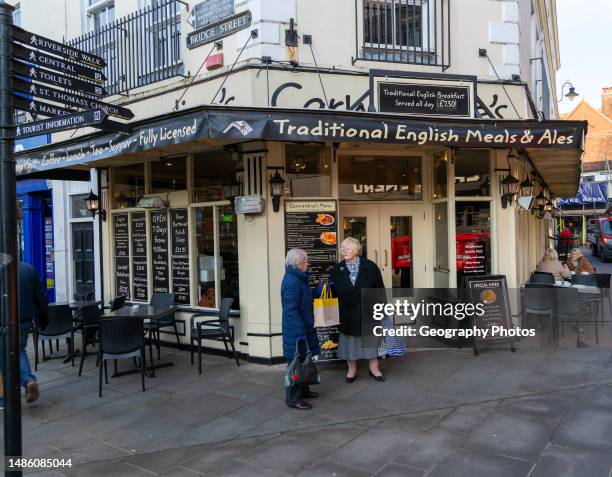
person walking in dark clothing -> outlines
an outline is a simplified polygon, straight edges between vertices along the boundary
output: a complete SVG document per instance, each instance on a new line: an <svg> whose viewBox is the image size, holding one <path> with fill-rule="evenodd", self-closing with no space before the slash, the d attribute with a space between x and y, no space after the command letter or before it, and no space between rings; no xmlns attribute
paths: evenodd
<svg viewBox="0 0 612 477"><path fill-rule="evenodd" d="M308 260L306 252L300 249L291 249L287 254L285 263L286 267L286 272L281 285L282 325L283 355L289 362L293 360L296 348L296 342L299 338L304 337L307 339L299 341L299 352L302 359L306 357L306 344L314 357L320 353L318 337L314 327L313 298L312 291L309 285ZM312 405L303 399L316 398L319 394L311 391L308 386L292 386L286 388L286 403L289 407L304 410L312 409Z"/></svg>
<svg viewBox="0 0 612 477"><path fill-rule="evenodd" d="M39 390L37 381L31 370L28 356L26 351L28 336L33 329L35 320L39 329L44 330L48 324L48 301L46 291L36 269L31 265L20 261L18 270L19 284L19 308L20 330L20 381L26 392L26 402L35 402L39 396ZM4 350L0 350L0 368L4 377ZM3 398L0 402L3 405Z"/></svg>

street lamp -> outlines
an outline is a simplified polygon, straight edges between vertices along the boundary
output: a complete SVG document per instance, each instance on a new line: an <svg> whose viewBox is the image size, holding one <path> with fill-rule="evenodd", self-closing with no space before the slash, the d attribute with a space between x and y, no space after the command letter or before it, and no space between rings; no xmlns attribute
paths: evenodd
<svg viewBox="0 0 612 477"><path fill-rule="evenodd" d="M283 194L284 187L285 181L279 173L277 167L275 174L270 178L269 182L271 190L271 194L273 203L273 211L278 213L280 206L280 199Z"/></svg>
<svg viewBox="0 0 612 477"><path fill-rule="evenodd" d="M564 99L562 98L564 97L572 101L578 96L579 96L579 93L576 93L575 88L571 82L567 81L561 85L561 99L556 102L560 102ZM568 86L569 88L568 92L564 95L563 95L563 91L565 86Z"/></svg>
<svg viewBox="0 0 612 477"><path fill-rule="evenodd" d="M531 196L534 188L533 184L530 179L528 175L526 175L524 180L522 181L520 185L521 193L522 196Z"/></svg>
<svg viewBox="0 0 612 477"><path fill-rule="evenodd" d="M92 217L95 217L96 214L99 214L101 219L104 221L106 220L106 211L100 208L100 198L90 189L89 195L84 199L85 201L87 210L91 213Z"/></svg>
<svg viewBox="0 0 612 477"><path fill-rule="evenodd" d="M233 205L236 197L240 196L242 187L241 183L235 179L232 182L226 183L222 185L223 193L225 199L230 201Z"/></svg>

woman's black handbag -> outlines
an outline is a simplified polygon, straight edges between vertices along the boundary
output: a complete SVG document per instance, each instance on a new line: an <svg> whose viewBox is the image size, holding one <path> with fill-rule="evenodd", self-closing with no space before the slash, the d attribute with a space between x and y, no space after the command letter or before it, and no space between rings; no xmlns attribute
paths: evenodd
<svg viewBox="0 0 612 477"><path fill-rule="evenodd" d="M296 345L294 357L285 372L285 376L284 383L285 387L290 387L298 385L311 385L320 384L320 377L318 369L312 358L312 355L309 349L307 340L305 339L307 350L306 358L302 361L300 357L299 348L300 337L296 341Z"/></svg>

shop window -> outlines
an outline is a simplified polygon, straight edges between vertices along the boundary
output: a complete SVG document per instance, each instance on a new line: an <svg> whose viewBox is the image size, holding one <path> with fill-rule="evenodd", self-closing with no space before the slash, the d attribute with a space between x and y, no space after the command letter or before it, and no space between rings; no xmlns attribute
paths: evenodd
<svg viewBox="0 0 612 477"><path fill-rule="evenodd" d="M194 156L194 202L208 202L224 200L222 184L233 183L236 179L236 170L231 152L221 151L207 153Z"/></svg>
<svg viewBox="0 0 612 477"><path fill-rule="evenodd" d="M74 219L90 218L91 215L86 206L85 200L88 196L88 194L70 195L70 204L71 218Z"/></svg>
<svg viewBox="0 0 612 477"><path fill-rule="evenodd" d="M331 197L331 181L330 148L323 145L293 145L287 144L285 150L285 163L287 186L292 197Z"/></svg>
<svg viewBox="0 0 612 477"><path fill-rule="evenodd" d="M448 156L444 151L443 153L434 155L434 176L433 199L447 198L448 159Z"/></svg>
<svg viewBox="0 0 612 477"><path fill-rule="evenodd" d="M197 257L198 306L208 308L218 308L223 298L234 298L232 309L239 310L239 281L237 220L233 207L229 205L199 207L195 209Z"/></svg>
<svg viewBox="0 0 612 477"><path fill-rule="evenodd" d="M486 275L491 273L491 246L490 233L491 225L490 202L456 202L456 229L457 285L462 286L463 277L470 275Z"/></svg>
<svg viewBox="0 0 612 477"><path fill-rule="evenodd" d="M114 208L119 209L132 207L136 207L139 201L144 195L145 189L144 184L145 178L144 163L127 166L119 167L114 168L114 181L113 185L114 195Z"/></svg>
<svg viewBox="0 0 612 477"><path fill-rule="evenodd" d="M490 193L490 163L488 150L476 150L464 149L456 152L454 157L455 171L455 196L488 196Z"/></svg>
<svg viewBox="0 0 612 477"><path fill-rule="evenodd" d="M187 159L185 155L178 157L173 157L163 158L158 161L151 162L151 194L164 193L178 191L187 189Z"/></svg>
<svg viewBox="0 0 612 477"><path fill-rule="evenodd" d="M400 158L394 157L347 157L339 159L338 166L339 198L343 200L422 200L422 172L420 156L409 156Z"/></svg>

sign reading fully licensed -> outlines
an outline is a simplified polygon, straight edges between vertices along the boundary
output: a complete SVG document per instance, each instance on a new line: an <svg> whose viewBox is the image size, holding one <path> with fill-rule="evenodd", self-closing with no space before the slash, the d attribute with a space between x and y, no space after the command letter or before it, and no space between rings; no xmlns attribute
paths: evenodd
<svg viewBox="0 0 612 477"><path fill-rule="evenodd" d="M246 11L238 14L232 17L204 27L196 30L187 35L187 48L192 49L210 43L219 39L230 35L238 31L248 28L251 24L252 20L252 16L250 11Z"/></svg>
<svg viewBox="0 0 612 477"><path fill-rule="evenodd" d="M21 124L16 127L16 139L18 139L46 134L69 129L91 126L98 124L104 121L109 115L100 109L94 110L86 111L53 118L45 120L37 121Z"/></svg>

